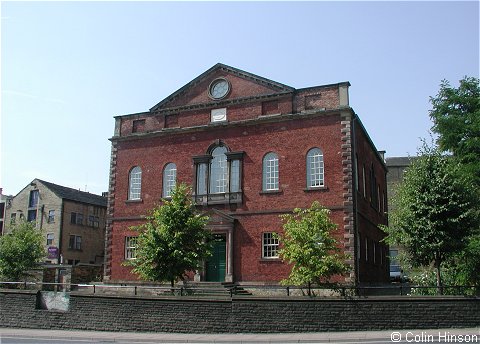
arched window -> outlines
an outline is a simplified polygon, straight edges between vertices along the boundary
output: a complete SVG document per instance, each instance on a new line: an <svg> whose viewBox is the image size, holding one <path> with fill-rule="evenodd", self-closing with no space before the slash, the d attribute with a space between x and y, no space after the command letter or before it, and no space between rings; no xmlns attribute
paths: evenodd
<svg viewBox="0 0 480 344"><path fill-rule="evenodd" d="M134 166L131 170L129 174L129 188L128 199L131 200L139 200L141 195L141 185L142 171L140 167L138 166Z"/></svg>
<svg viewBox="0 0 480 344"><path fill-rule="evenodd" d="M227 192L228 182L227 156L224 154L228 151L225 146L217 146L212 152L212 158L210 164L210 180L209 187L210 193L214 194Z"/></svg>
<svg viewBox="0 0 480 344"><path fill-rule="evenodd" d="M307 177L307 188L324 187L324 167L323 152L318 148L313 148L308 151L306 159Z"/></svg>
<svg viewBox="0 0 480 344"><path fill-rule="evenodd" d="M277 154L270 152L265 155L263 159L263 191L268 191L279 190L279 160Z"/></svg>
<svg viewBox="0 0 480 344"><path fill-rule="evenodd" d="M165 166L163 174L163 197L166 198L171 196L171 192L174 187L175 187L176 183L176 179L177 169L175 164L173 163L169 163Z"/></svg>
<svg viewBox="0 0 480 344"><path fill-rule="evenodd" d="M207 150L207 154L193 157L195 168L195 173L194 177L195 185L195 201L199 204L242 203L241 174L242 169L243 151L231 152L225 144L219 140Z"/></svg>

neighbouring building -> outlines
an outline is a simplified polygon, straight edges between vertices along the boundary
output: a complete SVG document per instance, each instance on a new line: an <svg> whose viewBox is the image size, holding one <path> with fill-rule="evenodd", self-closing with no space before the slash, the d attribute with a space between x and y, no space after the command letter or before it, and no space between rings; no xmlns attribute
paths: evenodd
<svg viewBox="0 0 480 344"><path fill-rule="evenodd" d="M0 188L0 236L3 235L5 224L5 215L6 205L9 201L10 203L11 196L3 195L3 190L4 189Z"/></svg>
<svg viewBox="0 0 480 344"><path fill-rule="evenodd" d="M36 228L40 230L44 236L46 249L48 254L44 262L54 264L63 263L73 265L80 263L95 264L104 264L104 247L107 201L107 197L89 193L47 182L36 178L7 203L5 220L12 225L21 220L35 221Z"/></svg>
<svg viewBox="0 0 480 344"><path fill-rule="evenodd" d="M216 238L213 255L195 275L196 280L244 283L277 283L288 275L290 268L278 258L279 243L273 233L283 232L280 216L297 207L307 208L316 200L331 210L331 218L339 226L336 235L343 251L350 256L351 272L343 281L349 283L380 283L388 281L388 248L381 240L385 237L378 225L387 224L386 183L386 168L382 153L378 152L358 117L349 105L349 82L297 89L223 64L217 64L145 112L116 116L112 144L106 248L105 280L118 282L138 279L123 262L135 258L136 234L130 227L142 223L149 209L169 196L175 182L184 182L192 186L194 200L200 211L211 214L209 226Z"/></svg>
<svg viewBox="0 0 480 344"><path fill-rule="evenodd" d="M405 170L410 166L412 162L416 157L390 157L385 159L388 170L387 177L387 192L389 201L388 204L388 208L389 214L393 209L393 202L390 201L395 194L395 190L398 185L402 183ZM397 246L392 245L389 250L390 266L390 278L394 281L402 281L404 272L404 270L398 258L397 258L401 252L401 248Z"/></svg>

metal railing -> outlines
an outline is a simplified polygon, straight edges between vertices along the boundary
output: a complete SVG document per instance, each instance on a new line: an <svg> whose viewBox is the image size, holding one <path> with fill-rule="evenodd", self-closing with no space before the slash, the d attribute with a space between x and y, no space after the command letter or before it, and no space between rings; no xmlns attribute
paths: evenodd
<svg viewBox="0 0 480 344"><path fill-rule="evenodd" d="M9 288L25 290L36 290L74 292L99 295L150 296L208 296L229 297L247 295L251 297L264 296L277 296L282 297L304 296L309 297L314 296L344 298L378 296L436 296L442 292L444 296L480 296L480 286L469 286L459 285L438 287L434 286L421 286L406 284L396 284L380 286L343 286L345 285L304 287L294 286L246 284L220 287L185 286L177 285L173 287L164 285L159 286L116 284L85 284L38 282L21 281L17 282L8 282L0 281L0 288Z"/></svg>

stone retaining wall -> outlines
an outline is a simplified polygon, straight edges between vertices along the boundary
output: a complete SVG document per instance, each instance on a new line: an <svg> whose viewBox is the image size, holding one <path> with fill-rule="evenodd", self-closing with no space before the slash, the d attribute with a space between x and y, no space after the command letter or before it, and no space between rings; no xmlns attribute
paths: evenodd
<svg viewBox="0 0 480 344"><path fill-rule="evenodd" d="M476 327L480 325L480 299L460 297L386 297L351 299L347 300L330 298L265 298L239 297L231 299L174 298L170 297L157 298L78 295L72 292L69 299L69 308L65 311L40 309L36 291L0 290L0 326L51 329L69 329L123 331L143 331L197 333L222 333L301 332L376 330Z"/></svg>

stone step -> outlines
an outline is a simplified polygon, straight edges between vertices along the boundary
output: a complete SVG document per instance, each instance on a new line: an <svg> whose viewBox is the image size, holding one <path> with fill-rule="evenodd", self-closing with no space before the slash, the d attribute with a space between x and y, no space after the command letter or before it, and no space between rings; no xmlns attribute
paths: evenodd
<svg viewBox="0 0 480 344"><path fill-rule="evenodd" d="M238 286L234 283L228 282L189 282L184 283L184 287L187 291L189 290L195 295L209 295L213 294L220 295L230 295L230 292L233 288L233 293L236 295L253 295L242 288Z"/></svg>

